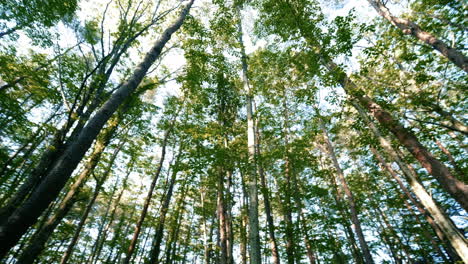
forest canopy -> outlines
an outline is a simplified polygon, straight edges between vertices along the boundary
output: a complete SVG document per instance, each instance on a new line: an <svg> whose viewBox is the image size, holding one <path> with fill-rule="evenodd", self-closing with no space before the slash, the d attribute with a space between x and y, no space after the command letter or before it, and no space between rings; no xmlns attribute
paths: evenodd
<svg viewBox="0 0 468 264"><path fill-rule="evenodd" d="M468 263L468 116L467 3L454 0L249 0L28 0L0 0L0 264L61 263L120 263L287 264L354 263Z"/></svg>

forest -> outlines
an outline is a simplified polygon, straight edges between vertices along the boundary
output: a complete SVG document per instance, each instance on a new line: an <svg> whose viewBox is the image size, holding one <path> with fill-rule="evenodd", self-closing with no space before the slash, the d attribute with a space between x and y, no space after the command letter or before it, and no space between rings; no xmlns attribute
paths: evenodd
<svg viewBox="0 0 468 264"><path fill-rule="evenodd" d="M0 263L5 264L105 264L326 264L397 264L468 263L468 88L468 2L459 0L40 0L0 0Z"/></svg>

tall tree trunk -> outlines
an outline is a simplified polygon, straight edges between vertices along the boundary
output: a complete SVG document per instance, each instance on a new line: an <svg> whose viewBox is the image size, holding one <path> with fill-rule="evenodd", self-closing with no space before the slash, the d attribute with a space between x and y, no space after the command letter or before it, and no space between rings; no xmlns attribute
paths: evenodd
<svg viewBox="0 0 468 264"><path fill-rule="evenodd" d="M447 242L444 234L434 220L424 208L424 207L418 200L414 198L411 192L407 189L402 180L389 164L385 160L379 152L375 148L371 147L372 152L382 166L395 180L406 198L410 200L414 204L421 215L425 216L426 219L431 226L434 231L441 241L444 241L444 245ZM437 245L436 246L437 250L439 254L443 257L445 257L443 253L440 250ZM428 238L433 244L437 244L433 240L430 234ZM412 212L410 205L405 201L405 204L407 204L407 208ZM416 216L417 222L420 219ZM423 230L423 232L427 232L427 230ZM420 226L424 229L422 225Z"/></svg>
<svg viewBox="0 0 468 264"><path fill-rule="evenodd" d="M126 256L122 264L129 264L136 246L139 235L145 218L147 214L148 210L154 191L156 184L162 169L166 153L166 148L168 141L169 136L172 130L173 123L170 128L166 131L163 139L160 159L155 172L149 189L146 197L144 203L142 210L134 231L133 236L127 251Z"/></svg>
<svg viewBox="0 0 468 264"><path fill-rule="evenodd" d="M337 81L347 94L355 99L377 119L379 123L395 135L398 140L420 163L430 174L434 176L441 185L443 189L447 191L467 212L468 210L468 186L454 177L446 166L437 159L420 143L418 139L411 131L406 128L388 112L366 95L358 87L339 66L334 63L332 59L325 54L319 44L315 39L313 34L298 22L299 30L320 60L322 64L326 67L329 72L335 76ZM288 3L294 14L300 16L300 12Z"/></svg>
<svg viewBox="0 0 468 264"><path fill-rule="evenodd" d="M263 164L259 161L258 166L258 171L260 178L261 187L260 189L262 193L263 197L265 212L267 223L268 235L269 235L271 251L272 251L273 264L280 264L280 258L276 239L275 234L274 220L272 215L268 187L266 180ZM260 148L261 144L260 129L258 125L258 118L256 124L256 137L257 141L256 148L257 155L261 161L261 150Z"/></svg>
<svg viewBox="0 0 468 264"><path fill-rule="evenodd" d="M296 259L295 255L296 247L294 232L295 233L292 216L292 203L291 199L292 193L291 183L293 174L290 160L289 139L289 112L287 104L286 89L283 87L282 113L283 117L283 129L284 150L283 157L285 162L284 167L284 176L285 180L283 190L284 204L282 204L283 218L285 225L286 251L286 258L288 264L294 264Z"/></svg>
<svg viewBox="0 0 468 264"><path fill-rule="evenodd" d="M378 120L380 124L386 128L395 135L399 142L408 149L408 150L420 163L429 173L435 177L442 187L446 191L468 212L468 186L454 177L446 166L437 159L422 145L414 134L403 126L379 105L370 98L362 94L362 92L336 64L331 61L327 61L326 65L329 70L337 75L339 82L345 91L353 97Z"/></svg>
<svg viewBox="0 0 468 264"><path fill-rule="evenodd" d="M468 262L468 248L466 240L464 237L453 223L437 204L429 194L419 180L416 174L410 165L404 163L397 151L392 146L389 140L383 137L373 122L371 122L363 110L357 103L353 103L364 119L382 147L399 166L411 187L414 193L424 207L429 213L455 249L460 257L466 262Z"/></svg>
<svg viewBox="0 0 468 264"><path fill-rule="evenodd" d="M217 193L217 216L218 220L219 238L220 249L221 251L219 262L221 264L228 264L228 245L227 238L228 240L227 228L226 207L225 209L226 204L224 192L224 183L225 173L223 168L218 168Z"/></svg>
<svg viewBox="0 0 468 264"><path fill-rule="evenodd" d="M68 261L71 256L72 251L74 250L75 246L79 239L79 237L94 204L97 198L102 187L102 183L97 181L96 186L94 192L85 209L80 219L80 221L77 226L71 241L67 248L66 252L63 256L60 263L63 264L68 263Z"/></svg>
<svg viewBox="0 0 468 264"><path fill-rule="evenodd" d="M179 235L181 223L184 215L185 205L184 201L186 196L186 191L187 179L185 179L182 189L176 202L176 206L174 215L173 220L171 225L172 227L170 239L168 240L165 253L166 257L165 264L169 264L173 262L175 257L177 240Z"/></svg>
<svg viewBox="0 0 468 264"><path fill-rule="evenodd" d="M355 263L360 264L365 263L361 252L356 242L356 240L350 224L348 220L350 219L349 212L345 208L344 196L336 181L335 177L331 176L331 182L337 194L334 198L337 207L341 216L342 222L341 222L343 226L345 235L348 241L351 248L351 252ZM322 170L324 167L322 164Z"/></svg>
<svg viewBox="0 0 468 264"><path fill-rule="evenodd" d="M324 121L319 121L323 133L329 156L333 163L336 170L339 181L347 199L351 214L351 219L353 223L354 230L356 233L366 263L370 264L374 263L373 259L366 241L362 230L360 221L358 216L357 208L354 199L353 194L349 187L347 183L343 172L339 164L335 153L334 148L328 136L328 133L323 122Z"/></svg>
<svg viewBox="0 0 468 264"><path fill-rule="evenodd" d="M241 183L241 187L242 193L240 197L241 201L240 200L241 207L240 214L239 237L241 261L242 264L248 264L247 257L248 254L247 249L248 240L247 235L247 229L249 214L249 196L247 192L247 187L245 183L245 176L241 166L239 164L239 171Z"/></svg>
<svg viewBox="0 0 468 264"><path fill-rule="evenodd" d="M415 23L407 19L395 17L391 14L387 7L383 4L381 0L367 0L381 16L387 20L393 25L401 29L404 34L411 35L416 38L425 43L430 45L457 66L463 70L468 73L468 58L460 51L451 47L433 35L423 30Z"/></svg>
<svg viewBox="0 0 468 264"><path fill-rule="evenodd" d="M292 181L292 185L295 191L292 195L296 208L297 216L298 214L297 221L299 228L298 228L301 232L303 236L304 242L306 249L306 253L309 260L310 264L316 264L316 258L314 250L307 226L306 221L303 214L303 209L304 207L301 199L303 191L300 187L297 176L296 174L293 174ZM298 264L300 261L298 259Z"/></svg>
<svg viewBox="0 0 468 264"><path fill-rule="evenodd" d="M255 150L255 126L253 112L253 95L249 84L248 73L247 56L245 50L243 39L243 35L240 8L237 9L238 15L238 41L240 45L241 53L242 73L243 87L246 94L247 124L248 150L248 165L247 182L249 198L249 244L250 264L261 264L260 236L259 233L258 206L258 189L257 185L256 162L257 160Z"/></svg>
<svg viewBox="0 0 468 264"><path fill-rule="evenodd" d="M403 242L399 235L391 224L386 214L380 210L379 206L378 204L374 204L374 208L377 213L376 215L379 215L381 220L383 220L383 222L386 228L384 229L390 233L399 245L400 249L404 252L407 258L407 263L412 263L413 261L411 258L411 251L410 253L411 248Z"/></svg>
<svg viewBox="0 0 468 264"><path fill-rule="evenodd" d="M90 264L98 262L103 245L107 237L110 228L114 220L116 211L125 190L126 190L128 178L133 168L134 161L133 156L127 166L127 172L122 182L122 187L116 198L117 199L113 199L118 187L118 181L116 181L110 196L110 201L112 201L111 205L106 208L106 212L99 227L98 231L98 235L92 249L92 254L90 255L88 263Z"/></svg>
<svg viewBox="0 0 468 264"><path fill-rule="evenodd" d="M139 85L153 63L156 61L165 45L170 39L173 33L180 28L192 5L194 0L190 0L188 4L184 7L178 19L163 32L160 38L153 46L144 59L137 67L135 71L131 77L117 89L107 101L88 122L74 142L66 149L41 183L21 207L17 208L7 221L1 224L0 229L0 258L3 258L7 253L27 230L31 226L35 223L40 215L57 196L62 189L77 166L104 125L125 99L132 94Z"/></svg>
<svg viewBox="0 0 468 264"><path fill-rule="evenodd" d="M31 240L27 248L24 250L17 263L27 264L30 263L32 264L42 251L50 237L56 228L72 208L76 201L76 197L87 180L98 164L102 154L109 143L117 128L118 123L118 119L115 119L104 132L102 136L97 140L96 144L87 164L67 193L59 206L55 211L55 214L47 220L45 224L36 233ZM112 166L121 148L125 141L122 141L118 147L114 152L109 162L108 167ZM107 174L111 172L110 167L106 173ZM106 175L102 175L103 179L101 181L103 182Z"/></svg>
<svg viewBox="0 0 468 264"><path fill-rule="evenodd" d="M232 182L232 174L233 174L231 170L227 170L227 184L226 188L227 192L226 199L226 215L227 219L226 224L226 230L228 237L227 242L228 264L233 264L235 263L233 250L235 241L234 240L233 220L232 209L233 199L231 190Z"/></svg>
<svg viewBox="0 0 468 264"><path fill-rule="evenodd" d="M382 224L381 221L376 221L377 225L376 229L378 234L381 239L387 246L390 252L395 264L403 264L402 259L400 255L397 251L395 247L395 243L391 240L387 230ZM368 217L372 217L368 211L366 211L366 213Z"/></svg>
<svg viewBox="0 0 468 264"><path fill-rule="evenodd" d="M163 232L168 210L172 196L178 170L174 167L178 166L179 159L182 151L182 146L180 146L179 152L177 155L169 184L167 193L166 194L160 212L159 220L157 224L156 231L154 236L150 253L150 258L148 263L154 264L155 263L159 263L159 257L161 244L164 234Z"/></svg>

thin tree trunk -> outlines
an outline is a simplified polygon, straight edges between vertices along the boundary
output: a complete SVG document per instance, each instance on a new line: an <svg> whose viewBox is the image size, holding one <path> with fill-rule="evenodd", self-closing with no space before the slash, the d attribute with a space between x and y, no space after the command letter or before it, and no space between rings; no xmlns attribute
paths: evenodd
<svg viewBox="0 0 468 264"><path fill-rule="evenodd" d="M71 241L67 248L66 252L63 256L60 263L63 264L68 263L69 258L75 246L79 239L79 237L91 210L97 198L101 188L101 184L97 183L94 191L93 195L89 201L84 212L83 213L77 226Z"/></svg>
<svg viewBox="0 0 468 264"><path fill-rule="evenodd" d="M284 204L282 204L283 218L285 225L286 251L286 258L288 264L294 264L296 259L295 254L296 249L294 231L293 221L292 216L292 203L291 198L292 194L291 183L292 174L293 174L291 166L289 148L289 111L287 105L286 92L283 86L283 98L282 102L283 110L283 130L284 148L285 148L283 156L285 162L284 167L284 175L285 179L283 191L284 195Z"/></svg>
<svg viewBox="0 0 468 264"><path fill-rule="evenodd" d="M345 210L344 201L345 198L343 194L341 189L337 185L335 177L331 177L331 182L337 194L334 198L336 205L338 208L342 219L342 223L344 230L345 235L348 241L351 248L351 252L354 259L355 263L360 264L365 263L361 252L356 242L355 237L348 220L350 219L349 212ZM324 167L322 164L322 170Z"/></svg>
<svg viewBox="0 0 468 264"><path fill-rule="evenodd" d="M374 207L375 211L377 211L377 215L380 215L380 217L385 225L386 229L390 232L400 246L400 247L403 251L407 257L407 259L408 263L412 263L413 261L411 258L411 254L410 252L411 248L407 245L403 243L402 239L399 236L395 229L390 223L388 218L386 214L380 210L379 205L375 204Z"/></svg>
<svg viewBox="0 0 468 264"><path fill-rule="evenodd" d="M463 170L463 169L459 167L456 161L447 148L445 148L443 144L438 140L435 141L440 150L447 156L447 157L449 161L453 167L455 171L463 182L467 182L467 176Z"/></svg>
<svg viewBox="0 0 468 264"><path fill-rule="evenodd" d="M176 203L176 207L173 221L172 226L172 233L170 239L167 243L168 245L166 248L166 257L165 264L171 264L174 260L176 249L177 240L179 235L181 223L182 219L183 219L185 203L184 202L186 195L186 190L187 178L184 182L183 186Z"/></svg>
<svg viewBox="0 0 468 264"><path fill-rule="evenodd" d="M258 189L257 185L256 162L257 160L255 150L255 129L253 111L253 95L249 84L247 58L243 41L243 35L240 9L238 7L238 39L241 49L242 77L244 90L246 94L247 122L248 150L248 165L247 182L249 198L249 242L250 264L261 264L260 236L259 233L258 206Z"/></svg>
<svg viewBox="0 0 468 264"><path fill-rule="evenodd" d="M366 263L370 264L374 263L373 259L363 233L358 215L357 209L352 192L348 186L343 172L339 164L335 153L334 148L328 136L328 133L323 122L324 121L319 121L325 140L327 146L328 152L336 170L337 174L341 187L342 187L347 199L351 214L351 219L353 223L354 230L356 233Z"/></svg>
<svg viewBox="0 0 468 264"><path fill-rule="evenodd" d="M271 212L271 208L269 194L264 170L262 165L260 161L257 165L258 165L258 171L260 178L261 187L260 189L263 196L265 212L266 216L268 233L270 241L270 245L272 253L273 263L276 264L280 264L280 258L276 239L275 234L275 230L273 217ZM258 125L258 118L257 120L256 133L256 137L257 141L256 148L257 156L261 158L261 152L260 148L261 144L260 129Z"/></svg>
<svg viewBox="0 0 468 264"><path fill-rule="evenodd" d="M246 233L248 222L248 196L245 184L245 178L243 174L242 175L242 170L238 170L240 171L241 184L242 194L241 199L242 199L241 203L240 222L240 245L241 263L244 264L248 264L247 259L247 231Z"/></svg>
<svg viewBox="0 0 468 264"><path fill-rule="evenodd" d="M228 264L235 264L234 256L233 252L234 244L234 235L233 224L232 207L233 199L231 190L232 180L232 171L228 169L227 174L227 184L226 188L227 192L226 199L226 215L227 219L226 224L226 230L228 237L227 241L228 259Z"/></svg>
<svg viewBox="0 0 468 264"><path fill-rule="evenodd" d="M425 43L430 45L457 66L463 70L468 73L468 58L460 51L451 47L433 35L423 30L415 23L407 19L395 17L391 14L388 8L379 0L367 0L381 16L387 20L393 25L401 29L404 34L411 35L416 38Z"/></svg>
<svg viewBox="0 0 468 264"><path fill-rule="evenodd" d="M219 233L219 241L221 253L220 256L220 264L228 264L228 246L227 242L228 236L226 228L227 224L226 214L224 188L224 183L225 173L222 168L218 168L217 193L217 213Z"/></svg>
<svg viewBox="0 0 468 264"><path fill-rule="evenodd" d="M3 258L7 253L27 230L31 226L35 223L40 215L57 196L62 189L77 166L104 125L125 99L132 94L141 82L151 66L159 56L166 43L170 40L172 34L180 28L192 5L194 0L190 0L188 4L184 7L178 19L163 32L160 38L153 46L142 62L137 67L132 76L115 92L92 118L88 122L75 141L67 148L41 183L22 206L16 209L6 222L2 223L0 227L0 258Z"/></svg>
<svg viewBox="0 0 468 264"><path fill-rule="evenodd" d="M104 235L104 240L106 236L105 232L106 226L105 226L107 221L109 217L109 212L111 212L111 217L113 217L114 209L116 205L116 200L114 200L114 196L118 188L119 182L118 177L112 188L111 194L109 196L109 202L112 201L112 205L111 206L107 206L104 214L100 222L97 234L99 234L98 235L91 249L91 253L88 258L87 263L91 264L92 263L93 263L95 258L98 257L99 253L99 247L101 239ZM124 185L128 177L125 177L124 181L123 179ZM133 161L131 158L131 162ZM128 163L127 166L129 165Z"/></svg>
<svg viewBox="0 0 468 264"><path fill-rule="evenodd" d="M164 234L163 232L168 210L172 196L178 170L174 168L173 169L167 192L162 206L160 210L160 214L155 233L150 253L150 258L148 263L154 264L159 262L159 256L161 244ZM182 151L182 146L180 146L179 152L177 155L174 167L178 164L180 155Z"/></svg>
<svg viewBox="0 0 468 264"><path fill-rule="evenodd" d="M429 241L430 241L433 247L433 248L437 253L444 261L448 263L449 261L446 256L442 251L439 246L439 243L432 236L430 232L426 229L419 216L419 215L416 214L411 206L405 198L406 198L402 193L401 196L404 200L404 205L413 216L420 227L424 237ZM455 260L452 261L455 262Z"/></svg>
<svg viewBox="0 0 468 264"><path fill-rule="evenodd" d="M169 137L172 130L173 123L169 129L165 133L164 138L162 143L162 147L160 159L156 170L153 176L153 180L152 181L146 197L144 203L140 216L135 228L132 239L129 246L126 254L126 258L124 259L123 264L129 264L137 242L143 223L148 211L157 181L161 172L163 165L166 153L166 149Z"/></svg>
<svg viewBox="0 0 468 264"><path fill-rule="evenodd" d="M306 249L306 253L309 260L310 264L316 264L316 258L315 254L309 234L305 218L302 211L304 207L301 199L303 191L298 183L297 175L293 174L292 180L292 184L295 191L292 195L295 204L298 217L297 218L297 222L299 226L299 231L302 231L304 242ZM298 259L298 264L300 261Z"/></svg>
<svg viewBox="0 0 468 264"><path fill-rule="evenodd" d="M383 226L381 222L382 221L376 221L377 225L377 232L386 245L387 245L395 264L403 264L402 259L395 248L395 246L393 242L390 238L387 231ZM366 212L368 217L371 217L370 213Z"/></svg>

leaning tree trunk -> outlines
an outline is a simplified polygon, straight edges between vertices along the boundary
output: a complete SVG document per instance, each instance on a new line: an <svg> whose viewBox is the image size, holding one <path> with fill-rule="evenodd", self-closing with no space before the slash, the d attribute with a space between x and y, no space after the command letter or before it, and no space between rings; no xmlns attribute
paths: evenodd
<svg viewBox="0 0 468 264"><path fill-rule="evenodd" d="M323 122L324 121L319 121L325 140L327 146L327 150L336 170L339 181L342 188L348 201L348 205L350 209L351 215L351 220L353 223L354 230L356 233L366 263L370 264L374 263L373 259L363 233L357 210L352 191L350 189L347 183L343 172L339 164L335 153L334 148L328 136L328 133Z"/></svg>
<svg viewBox="0 0 468 264"><path fill-rule="evenodd" d="M416 136L409 130L402 125L388 112L370 98L362 94L363 93L337 65L330 60L327 62L324 58L324 62L329 71L336 74L339 82L347 94L353 97L379 121L379 123L395 135L398 140L420 163L429 173L435 177L442 187L446 191L468 212L468 186L454 177L446 166L436 158L421 144Z"/></svg>
<svg viewBox="0 0 468 264"><path fill-rule="evenodd" d="M72 208L76 201L77 196L85 183L98 164L102 154L109 143L117 128L118 123L118 119L115 119L109 126L97 141L87 164L67 193L53 216L49 218L33 237L33 238L29 243L28 247L24 250L17 263L27 264L28 263L33 263L36 258L37 258L44 248L48 240L56 228ZM113 154L111 159L109 162L109 167L113 164L124 142L123 140L120 145Z"/></svg>
<svg viewBox="0 0 468 264"><path fill-rule="evenodd" d="M151 248L150 254L150 258L148 263L159 263L158 261L160 250L161 245L164 234L164 227L170 203L172 196L178 170L176 168L178 165L180 155L182 150L182 146L181 146L177 155L171 177L169 184L167 194L166 192L165 198L160 210L160 214Z"/></svg>
<svg viewBox="0 0 468 264"><path fill-rule="evenodd" d="M67 263L75 246L79 239L79 237L93 206L97 198L102 187L102 184L98 182L96 185L95 189L92 196L87 205L82 215L81 216L80 220L69 245L68 244L67 250L63 257L62 258L60 263L62 264Z"/></svg>
<svg viewBox="0 0 468 264"><path fill-rule="evenodd" d="M404 163L396 151L392 146L389 140L385 139L377 128L374 123L370 121L359 104L352 102L366 122L382 147L399 166L411 187L414 193L421 203L434 219L438 227L440 228L464 262L468 262L468 248L466 240L454 224L438 205L422 184L414 171L412 171L411 166Z"/></svg>
<svg viewBox="0 0 468 264"><path fill-rule="evenodd" d="M126 256L122 264L128 264L132 258L133 253L135 249L141 229L149 208L156 184L162 169L166 153L166 148L169 136L171 132L173 123L169 129L165 133L164 138L162 143L162 147L160 159L156 170L153 176L153 180L152 181L146 197L144 203L140 216L135 228L132 239L128 248Z"/></svg>
<svg viewBox="0 0 468 264"><path fill-rule="evenodd" d="M424 208L422 204L412 196L411 192L407 189L402 180L389 164L385 160L383 157L375 148L371 147L371 151L377 159L381 165L395 180L403 193L402 195L405 199L409 199L416 207L420 214L424 216L440 240L446 243L446 238L444 234L434 220L428 213ZM427 236L427 231L421 223L421 227L424 229L423 231L425 235L431 242L435 246L438 253L444 258L445 256L440 250L437 244L433 239L430 234ZM410 211L410 212L414 213L411 208L407 201L404 201L406 206ZM415 215L417 221L419 222L419 216Z"/></svg>
<svg viewBox="0 0 468 264"><path fill-rule="evenodd" d="M341 223L343 227L345 235L348 241L351 248L351 252L355 263L360 264L365 263L361 252L356 242L356 240L350 224L348 220L351 218L349 214L348 210L345 210L344 200L345 198L341 190L338 186L335 177L331 177L330 181L332 184L337 195L333 195L335 203L338 208L339 214L341 217ZM322 163L321 169L324 170L324 167Z"/></svg>
<svg viewBox="0 0 468 264"><path fill-rule="evenodd" d="M441 40L437 38L433 35L423 30L415 23L407 19L395 17L391 14L388 8L379 0L367 0L381 16L387 20L393 25L401 29L404 34L411 35L416 38L425 43L430 45L457 66L463 70L468 73L468 57L464 56L462 52L446 44Z"/></svg>
<svg viewBox="0 0 468 264"><path fill-rule="evenodd" d="M191 0L183 9L178 19L163 32L160 38L153 46L142 62L138 65L132 76L124 83L120 87L88 122L74 142L66 149L49 172L41 182L41 183L21 207L17 208L7 221L0 226L0 258L3 258L7 253L17 242L29 227L33 225L41 214L58 195L85 154L104 125L128 96L132 94L141 82L151 66L159 56L166 43L170 40L172 34L180 28L192 5L194 0Z"/></svg>
<svg viewBox="0 0 468 264"><path fill-rule="evenodd" d="M420 163L430 174L434 176L441 185L443 189L447 191L467 212L468 210L468 186L454 177L446 166L432 155L419 141L417 137L412 132L406 128L388 112L366 95L348 76L339 66L335 64L331 58L324 52L319 42L317 42L313 34L302 25L305 23L297 23L301 34L306 40L309 46L315 51L315 55L319 58L321 64L325 66L329 72L335 76L337 81L347 94L355 99L380 122L379 123L395 135L398 140ZM301 18L300 13L290 5L293 13Z"/></svg>
<svg viewBox="0 0 468 264"><path fill-rule="evenodd" d="M100 253L100 247L101 243L100 242L106 239L107 235L107 229L109 225L108 223L112 223L115 213L116 205L120 202L121 196L119 195L123 193L123 187L115 200L114 198L119 186L119 182L120 181L116 180L112 188L109 198L108 203L112 201L111 205L106 207L104 215L102 217L98 228L96 240L91 248L91 252L88 257L87 263L92 264L96 258L97 261ZM128 178L128 173L123 181L122 186L125 186ZM130 163L131 165L132 160L131 158ZM132 166L130 166L131 171Z"/></svg>

